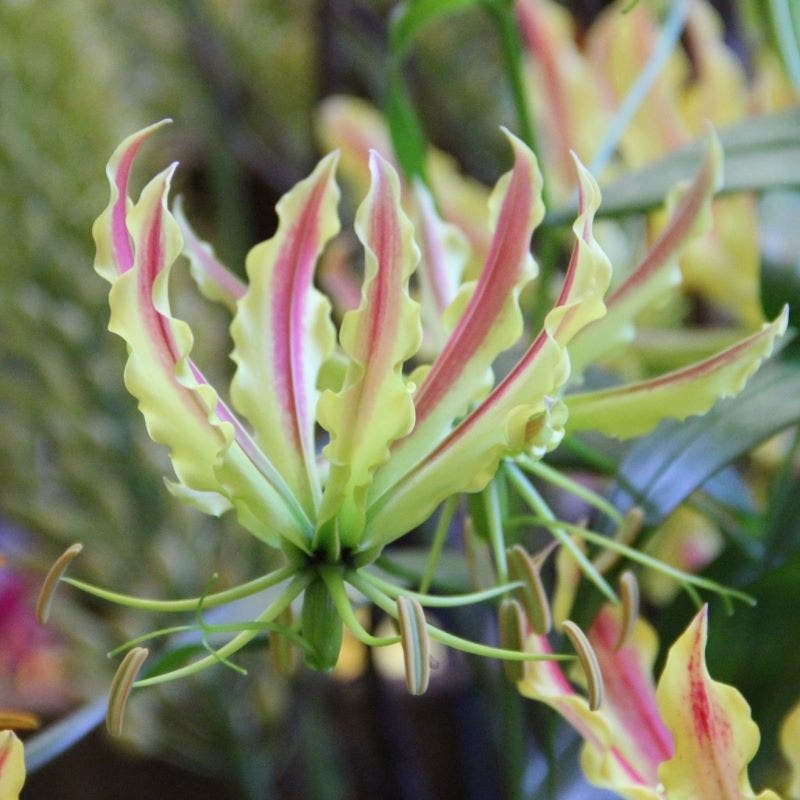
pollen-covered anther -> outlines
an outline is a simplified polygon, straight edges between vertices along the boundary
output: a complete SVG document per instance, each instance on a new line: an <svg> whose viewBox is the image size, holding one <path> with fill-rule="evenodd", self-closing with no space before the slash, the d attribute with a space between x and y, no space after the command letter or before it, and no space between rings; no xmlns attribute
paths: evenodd
<svg viewBox="0 0 800 800"><path fill-rule="evenodd" d="M107 729L112 736L121 736L123 726L125 707L137 676L149 654L148 648L136 647L129 651L119 665L111 684L106 720Z"/></svg>
<svg viewBox="0 0 800 800"><path fill-rule="evenodd" d="M46 624L49 617L53 599L58 584L69 565L82 550L84 546L80 543L75 543L66 549L55 561L45 577L36 605L36 618L40 624Z"/></svg>
<svg viewBox="0 0 800 800"><path fill-rule="evenodd" d="M540 564L519 544L507 550L507 558L510 576L515 581L520 581L523 585L517 592L518 596L522 602L531 627L537 634L543 635L548 633L552 626L552 615L549 601L540 574Z"/></svg>
<svg viewBox="0 0 800 800"><path fill-rule="evenodd" d="M498 611L498 623L500 644L503 649L515 651L521 651L524 647L526 629L525 612L521 603L513 599L504 599L501 604ZM513 683L523 680L525 673L524 663L520 661L504 660L503 665L506 676Z"/></svg>
<svg viewBox="0 0 800 800"><path fill-rule="evenodd" d="M36 715L26 712L9 709L0 709L0 730L10 729L20 731L29 731L36 730L40 725L40 720Z"/></svg>
<svg viewBox="0 0 800 800"><path fill-rule="evenodd" d="M644 510L639 506L633 506L628 510L614 535L614 540L620 544L630 547L635 541L641 531L645 518ZM611 550L605 550L594 559L593 564L601 574L607 573L620 559L619 553Z"/></svg>
<svg viewBox="0 0 800 800"><path fill-rule="evenodd" d="M598 710L602 704L603 696L603 679L595 651L583 631L572 620L565 620L562 624L562 630L570 641L577 654L585 676L589 708L593 711Z"/></svg>
<svg viewBox="0 0 800 800"><path fill-rule="evenodd" d="M396 600L397 618L403 651L406 681L409 692L413 695L422 695L427 689L430 677L430 646L427 625L421 604L414 598L400 595Z"/></svg>
<svg viewBox="0 0 800 800"><path fill-rule="evenodd" d="M617 652L626 642L632 633L639 615L640 594L638 581L633 571L627 570L620 575L619 582L619 588L621 603L621 625L618 638L614 648Z"/></svg>

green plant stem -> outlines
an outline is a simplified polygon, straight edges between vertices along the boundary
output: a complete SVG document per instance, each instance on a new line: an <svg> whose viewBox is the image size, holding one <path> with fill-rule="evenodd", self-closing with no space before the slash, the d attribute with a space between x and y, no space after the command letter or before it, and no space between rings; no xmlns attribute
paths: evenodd
<svg viewBox="0 0 800 800"><path fill-rule="evenodd" d="M470 654L504 660L519 661L572 660L574 656L563 654L537 654L503 649L477 643L446 632L429 623L426 626L430 637L446 645ZM395 602L389 597L356 572L347 573L346 579L349 583L394 619L398 619L398 614Z"/></svg>
<svg viewBox="0 0 800 800"><path fill-rule="evenodd" d="M501 583L508 583L508 567L506 557L505 541L502 516L499 501L496 481L492 480L482 493L487 519L488 532L498 579Z"/></svg>
<svg viewBox="0 0 800 800"><path fill-rule="evenodd" d="M160 612L182 612L195 611L202 604L202 608L213 608L249 596L278 584L297 573L297 568L292 565L288 565L236 587L202 597L177 600L157 600L140 598L107 590L71 577L61 577L62 581L86 593L119 605L144 610Z"/></svg>
<svg viewBox="0 0 800 800"><path fill-rule="evenodd" d="M205 669L218 663L220 659L229 657L243 648L262 631L263 627L256 629L249 627L211 655L183 667L158 675L141 679L134 684L134 688L156 685L196 674ZM310 572L295 577L276 600L267 607L249 626L271 622L279 616L291 603L311 582L314 576Z"/></svg>
<svg viewBox="0 0 800 800"><path fill-rule="evenodd" d="M527 145L538 154L534 127L532 123L523 68L523 50L513 4L502 0L485 0L483 4L488 14L494 22L499 37L505 64L507 78L510 87L519 126L520 136Z"/></svg>
<svg viewBox="0 0 800 800"><path fill-rule="evenodd" d="M567 549L576 561L587 578L613 603L618 603L618 597L612 588L568 534L565 526L559 522L544 500L526 478L519 468L514 463L506 461L504 465L509 479L521 498L536 514L540 518L548 522L547 528L563 547Z"/></svg>
<svg viewBox="0 0 800 800"><path fill-rule="evenodd" d="M534 460L528 456L522 455L515 460L524 469L531 474L545 480L555 486L585 501L602 512L618 525L622 523L623 517L613 505L600 495L579 483L567 477L543 462Z"/></svg>
<svg viewBox="0 0 800 800"><path fill-rule="evenodd" d="M585 540L603 548L616 552L635 562L673 578L683 586L687 584L696 586L715 593L723 597L733 597L751 606L755 605L755 600L749 595L738 590L726 587L710 579L684 572L638 550L613 539L580 526L553 520L540 516L531 516L528 521L532 524L540 525L549 529L557 526L577 535Z"/></svg>
<svg viewBox="0 0 800 800"><path fill-rule="evenodd" d="M470 593L445 596L438 596L415 592L404 589L382 579L378 576L363 569L358 572L363 578L371 583L378 589L393 599L401 595L415 599L424 607L437 607L441 608L456 607L480 603L500 596L523 586L521 582L511 582L503 584L484 590Z"/></svg>
<svg viewBox="0 0 800 800"><path fill-rule="evenodd" d="M330 566L332 567L320 567L319 572L327 587L338 614L344 624L356 638L368 647L381 647L399 643L400 636L382 637L376 637L366 631L357 618L351 605L343 579L341 568Z"/></svg>
<svg viewBox="0 0 800 800"><path fill-rule="evenodd" d="M453 495L443 503L422 576L419 583L419 593L424 594L428 592L438 565L447 535L458 501L458 495Z"/></svg>

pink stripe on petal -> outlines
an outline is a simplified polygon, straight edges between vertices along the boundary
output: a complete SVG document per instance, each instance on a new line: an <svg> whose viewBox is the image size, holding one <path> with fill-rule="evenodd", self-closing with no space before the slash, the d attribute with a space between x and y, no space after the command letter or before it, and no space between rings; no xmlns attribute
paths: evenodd
<svg viewBox="0 0 800 800"><path fill-rule="evenodd" d="M519 281L526 266L531 237L530 208L534 201L531 163L515 150L515 164L498 219L497 227L488 257L470 301L441 353L436 359L414 398L417 424L424 420L448 392L459 377L465 367L482 345L510 294Z"/></svg>
<svg viewBox="0 0 800 800"><path fill-rule="evenodd" d="M608 606L604 606L596 618L588 635L597 655L604 681L604 703L622 727L618 732L627 742L626 749L642 757L635 760L650 786L657 783L657 769L661 762L672 757L674 749L671 735L662 720L657 708L654 684L647 665L632 644L626 644L616 652L615 647L621 626Z"/></svg>
<svg viewBox="0 0 800 800"><path fill-rule="evenodd" d="M272 311L273 329L266 334L272 340L277 394L283 405L284 420L296 448L304 452L307 459L313 459L313 442L309 439L313 433L312 411L307 406L306 389L308 382L304 357L305 322L309 290L312 286L320 232L317 224L321 205L331 173L326 172L321 177L310 196L299 218L287 236L290 245L282 250L275 265L272 283Z"/></svg>
<svg viewBox="0 0 800 800"><path fill-rule="evenodd" d="M713 190L718 171L713 148L710 148L702 166L689 188L670 217L667 225L636 269L630 275L608 298L607 304L610 308L646 282L659 269L668 264L685 243L705 203Z"/></svg>

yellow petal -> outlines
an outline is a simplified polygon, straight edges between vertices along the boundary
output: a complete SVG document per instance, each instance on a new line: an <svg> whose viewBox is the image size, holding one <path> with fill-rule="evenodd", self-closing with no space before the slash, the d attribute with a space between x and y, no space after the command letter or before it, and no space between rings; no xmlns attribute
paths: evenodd
<svg viewBox="0 0 800 800"><path fill-rule="evenodd" d="M671 648L657 690L657 699L660 712L674 739L675 755L659 767L659 777L670 800L695 800L699 798L713 798L717 800L751 800L756 797L751 787L747 773L747 766L757 751L760 739L758 728L751 718L749 705L734 687L712 680L705 663L708 612L706 606L697 615L687 629ZM760 800L779 800L775 792L765 791L756 796Z"/></svg>
<svg viewBox="0 0 800 800"><path fill-rule="evenodd" d="M0 732L0 800L18 800L25 778L25 769L23 753L23 746L21 742L12 731L7 730Z"/></svg>

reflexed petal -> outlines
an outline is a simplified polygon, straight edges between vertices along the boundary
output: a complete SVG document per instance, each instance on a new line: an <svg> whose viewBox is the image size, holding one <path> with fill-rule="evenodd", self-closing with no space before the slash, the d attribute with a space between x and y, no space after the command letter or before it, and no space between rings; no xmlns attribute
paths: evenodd
<svg viewBox="0 0 800 800"><path fill-rule="evenodd" d="M658 767L661 762L671 757L673 753L672 737L660 717L656 703L652 668L657 654L658 643L655 631L640 618L635 624L632 635L620 649L615 650L621 627L618 613L608 604L601 608L588 633L589 640L594 648L603 677L604 687L604 699L602 711L614 733L614 741L620 753L637 771L647 784L654 787L658 781Z"/></svg>
<svg viewBox="0 0 800 800"><path fill-rule="evenodd" d="M763 360L772 352L775 340L785 332L788 319L788 307L774 321L766 325L758 332L713 357L657 378L594 392L572 394L564 398L570 412L566 426L573 431L592 429L609 436L628 438L645 434L665 418L685 419L689 415L705 413L717 399L738 394Z"/></svg>
<svg viewBox="0 0 800 800"><path fill-rule="evenodd" d="M152 440L168 446L177 477L192 492L198 492L219 509L232 500L247 528L274 544L279 534L303 542L300 531L307 528L307 521L279 475L253 444L241 426L189 358L194 338L187 324L171 316L168 294L169 270L183 247L180 232L165 203L175 164L157 176L145 187L138 203L131 208L124 194L134 154L150 128L125 140L112 157L108 171L112 200L93 228L97 246L96 270L112 283L109 300L111 308L110 330L120 335L127 342L129 359L125 369L125 386L137 399ZM257 529L251 522L261 514ZM130 210L120 218L118 211Z"/></svg>
<svg viewBox="0 0 800 800"><path fill-rule="evenodd" d="M373 152L370 162L373 179L372 188L357 213L356 231L365 248L365 274L360 307L345 314L340 333L341 347L350 359L341 392L324 391L318 406L318 421L332 436L324 452L332 466L320 513L320 525L331 527L337 519L341 544L355 544L364 528L365 497L375 469L389 457L389 447L394 441L408 433L415 422L411 390L402 373L403 363L418 351L422 336L419 305L408 296L408 282L420 256L413 237L413 226L400 207L400 184L396 173L389 163Z"/></svg>
<svg viewBox="0 0 800 800"><path fill-rule="evenodd" d="M569 376L569 361L565 347L578 330L604 313L603 295L610 279L610 264L592 234L592 221L600 199L596 181L579 165L581 185L579 216L573 226L576 242L559 300L545 318L544 328L526 353L493 392L430 454L378 499L372 512L369 529L373 543L390 541L422 521L442 499L456 492L481 490L491 478L501 458L521 452L531 444L531 436L541 446L538 436L542 429L539 416L547 412L552 397L556 396Z"/></svg>
<svg viewBox="0 0 800 800"><path fill-rule="evenodd" d="M529 92L548 190L548 195L559 204L567 200L574 187L574 172L571 155L573 149L582 160L591 159L598 144L598 132L605 129L607 113L602 106L590 65L577 48L575 26L570 12L551 0L517 0L516 9L522 38L528 54L528 74Z"/></svg>
<svg viewBox="0 0 800 800"><path fill-rule="evenodd" d="M191 274L204 296L210 300L222 303L235 312L237 301L245 295L246 285L217 258L211 245L199 238L184 215L182 199L178 196L173 205L173 213L181 231L184 245L183 254L189 259Z"/></svg>
<svg viewBox="0 0 800 800"><path fill-rule="evenodd" d="M716 135L711 132L704 160L687 191L672 200L673 207L666 225L643 259L630 275L606 300L608 310L606 316L589 326L579 334L569 348L571 360L576 373L581 372L587 365L612 350L618 345L633 338L635 320L639 314L653 304L661 301L671 288L680 284L682 279L678 261L688 243L711 226L710 206L711 198L721 185L723 160L721 147Z"/></svg>
<svg viewBox="0 0 800 800"><path fill-rule="evenodd" d="M601 787L609 788L627 800L661 800L654 786L649 785L633 764L629 762L618 745L618 733L625 733L614 728L614 719L605 715L604 705L600 710L591 711L585 698L574 690L564 675L558 662L549 661L525 662L525 676L516 685L522 696L546 703L564 718L585 740L581 758L584 771L590 781ZM526 651L543 654L553 652L545 636L530 635L526 647ZM626 739L623 744L631 746Z"/></svg>
<svg viewBox="0 0 800 800"><path fill-rule="evenodd" d="M420 181L413 186L415 233L421 252L420 262L417 273L420 285L420 298L426 347L434 357L443 347L452 326L447 329L443 318L446 311L457 295L466 263L469 257L469 246L465 238L456 227L445 222L439 217L431 194Z"/></svg>
<svg viewBox="0 0 800 800"><path fill-rule="evenodd" d="M676 755L659 767L659 776L669 798L714 798L718 800L743 800L756 797L749 783L746 767L757 751L760 738L758 728L751 718L748 704L735 688L712 680L708 672L705 661L708 610L705 606L670 650L665 667L658 684L657 699L660 712L674 739ZM779 800L775 792L765 791L756 796L761 800Z"/></svg>
<svg viewBox="0 0 800 800"><path fill-rule="evenodd" d="M0 731L0 800L17 800L25 780L25 767L22 743L11 730Z"/></svg>
<svg viewBox="0 0 800 800"><path fill-rule="evenodd" d="M370 503L375 502L447 436L454 420L465 412L477 393L484 391L487 373L498 354L513 345L523 333L523 322L518 302L519 292L535 273L529 250L533 229L541 221L544 211L541 199L542 181L534 155L522 142L509 134L515 157L514 169L502 177L495 188L490 206L495 228L492 249L478 281L463 285L447 314L459 319L442 350L434 361L414 396L416 418L413 433L393 448L391 461L378 473L370 495Z"/></svg>
<svg viewBox="0 0 800 800"><path fill-rule="evenodd" d="M369 165L370 152L374 150L387 160L394 164L392 146L388 130L381 114L364 100L353 96L335 95L325 99L319 106L316 122L316 130L325 150L338 150L340 154L340 168L343 180L353 185L357 197L363 196L368 192L371 181Z"/></svg>
<svg viewBox="0 0 800 800"><path fill-rule="evenodd" d="M336 210L339 194L334 178L337 156L333 154L324 158L310 176L297 185L278 202L279 225L275 236L253 248L247 257L248 289L241 301L231 327L235 348L232 358L238 366L231 387L232 402L253 426L257 444L278 470L311 516L321 496L314 443L315 413L318 395L315 387L320 366L335 348L335 333L330 317L330 303L312 284L318 256L328 240L339 231L339 222Z"/></svg>

